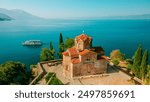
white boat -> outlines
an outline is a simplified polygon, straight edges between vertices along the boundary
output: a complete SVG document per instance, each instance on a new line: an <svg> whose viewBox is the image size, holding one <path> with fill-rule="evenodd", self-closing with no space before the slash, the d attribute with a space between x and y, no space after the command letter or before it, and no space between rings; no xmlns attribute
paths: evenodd
<svg viewBox="0 0 150 102"><path fill-rule="evenodd" d="M43 43L39 40L28 40L24 42L23 41L22 45L27 46L41 46Z"/></svg>

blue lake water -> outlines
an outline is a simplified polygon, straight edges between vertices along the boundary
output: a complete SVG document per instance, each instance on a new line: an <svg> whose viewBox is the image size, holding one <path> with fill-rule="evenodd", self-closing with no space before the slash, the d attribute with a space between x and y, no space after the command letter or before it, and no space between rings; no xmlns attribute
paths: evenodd
<svg viewBox="0 0 150 102"><path fill-rule="evenodd" d="M49 43L51 40L56 51L58 51L58 41L60 32L62 32L64 38L69 37L73 38L78 35L81 34L83 30L84 30L86 34L87 34L93 38L93 45L96 46L102 46L104 49L107 56L110 52L115 49L120 49L124 54L125 52L126 57L132 57L139 44L143 44L142 45L144 49L148 49L150 52L150 20L56 20L34 21L17 21L13 20L13 21L5 21L0 22L0 63L7 61L13 60L14 61L20 61L28 65L32 64L36 64L39 60L40 53L42 48L47 47L49 47ZM20 44L26 40L40 40L44 42L44 46L35 48L31 47L26 47L21 45L23 44Z"/></svg>

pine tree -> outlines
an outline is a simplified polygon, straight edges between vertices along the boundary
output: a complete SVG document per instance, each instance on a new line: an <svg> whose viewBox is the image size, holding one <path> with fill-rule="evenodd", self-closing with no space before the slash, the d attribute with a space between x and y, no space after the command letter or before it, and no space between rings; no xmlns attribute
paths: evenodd
<svg viewBox="0 0 150 102"><path fill-rule="evenodd" d="M148 67L148 50L145 50L144 54L143 55L141 64L140 68L141 70L141 74L140 75L142 76L139 76L143 79L145 79L146 75L147 75Z"/></svg>
<svg viewBox="0 0 150 102"><path fill-rule="evenodd" d="M140 45L134 55L133 65L132 70L133 74L134 73L136 77L140 77L140 68L142 57L142 46Z"/></svg>

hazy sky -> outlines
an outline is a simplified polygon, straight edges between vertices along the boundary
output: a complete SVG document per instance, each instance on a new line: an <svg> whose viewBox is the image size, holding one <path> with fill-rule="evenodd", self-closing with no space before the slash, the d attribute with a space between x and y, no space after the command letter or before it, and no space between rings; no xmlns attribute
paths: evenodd
<svg viewBox="0 0 150 102"><path fill-rule="evenodd" d="M105 16L124 15L145 14L150 13L150 0L0 0L0 8L13 9L21 9L33 14L36 15L47 18L61 18L80 17L98 17Z"/></svg>

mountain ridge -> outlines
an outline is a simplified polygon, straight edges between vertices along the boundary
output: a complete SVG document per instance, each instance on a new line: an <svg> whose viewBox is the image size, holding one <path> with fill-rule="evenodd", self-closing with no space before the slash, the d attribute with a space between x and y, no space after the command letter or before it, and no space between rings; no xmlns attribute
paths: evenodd
<svg viewBox="0 0 150 102"><path fill-rule="evenodd" d="M0 13L7 15L12 18L16 20L38 20L43 19L43 18L33 15L23 10L17 9L8 10L6 9L0 8Z"/></svg>
<svg viewBox="0 0 150 102"><path fill-rule="evenodd" d="M0 21L5 21L8 20L6 21L11 20L14 19L9 16L5 14L1 13L0 14Z"/></svg>

